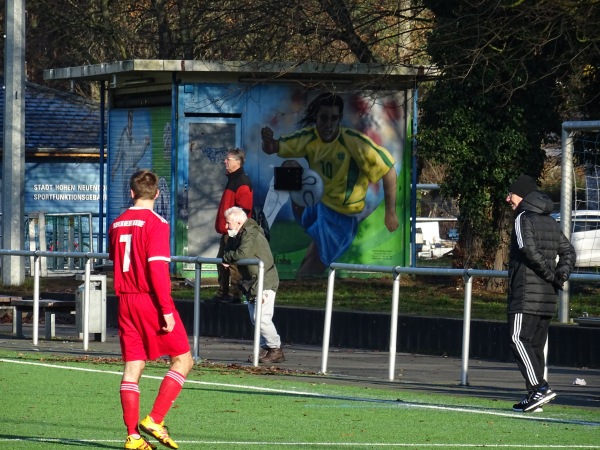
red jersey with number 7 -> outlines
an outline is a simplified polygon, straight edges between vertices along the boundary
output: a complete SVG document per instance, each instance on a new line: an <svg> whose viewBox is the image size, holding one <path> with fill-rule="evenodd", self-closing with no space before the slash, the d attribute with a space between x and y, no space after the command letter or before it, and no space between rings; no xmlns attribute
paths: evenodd
<svg viewBox="0 0 600 450"><path fill-rule="evenodd" d="M152 210L133 206L118 217L112 224L109 230L109 258L114 264L114 287L116 295L127 294L148 294L156 297L163 315L174 313L175 307L171 295L171 288L169 268L170 256L170 247L169 243L170 235L168 222Z"/></svg>

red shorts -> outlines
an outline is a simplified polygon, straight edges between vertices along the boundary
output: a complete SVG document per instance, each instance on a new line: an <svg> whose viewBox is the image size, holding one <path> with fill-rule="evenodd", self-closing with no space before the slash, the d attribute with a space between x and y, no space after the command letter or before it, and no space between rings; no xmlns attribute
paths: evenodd
<svg viewBox="0 0 600 450"><path fill-rule="evenodd" d="M118 312L119 334L121 350L124 361L153 360L165 355L171 357L181 355L190 351L190 347L188 337L178 312L174 311L175 326L172 332L168 333L162 330L164 319L157 302L149 294L121 294L119 298L119 308Z"/></svg>

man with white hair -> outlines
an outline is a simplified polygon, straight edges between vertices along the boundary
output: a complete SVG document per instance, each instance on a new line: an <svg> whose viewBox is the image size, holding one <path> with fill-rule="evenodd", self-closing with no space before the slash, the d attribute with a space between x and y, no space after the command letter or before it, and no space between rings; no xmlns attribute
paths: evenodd
<svg viewBox="0 0 600 450"><path fill-rule="evenodd" d="M260 259L264 264L264 280L261 300L262 304L262 311L260 319L261 343L261 351L259 355L259 362L267 364L279 363L285 361L285 357L281 348L281 339L272 320L274 312L275 298L279 282L278 274L269 244L262 229L255 220L248 218L244 210L238 207L230 207L224 214L229 238L222 257L224 267L243 259ZM255 325L256 313L256 302L258 294L258 265L243 265L238 267L241 277L241 289L248 301L248 308L251 321Z"/></svg>

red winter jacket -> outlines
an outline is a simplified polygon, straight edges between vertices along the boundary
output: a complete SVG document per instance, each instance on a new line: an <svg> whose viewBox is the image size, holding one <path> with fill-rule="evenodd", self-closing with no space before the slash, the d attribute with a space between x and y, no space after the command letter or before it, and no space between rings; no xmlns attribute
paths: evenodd
<svg viewBox="0 0 600 450"><path fill-rule="evenodd" d="M253 196L252 185L248 175L244 172L242 166L239 169L234 172L227 174L228 180L219 205L215 222L215 228L218 234L227 234L227 229L224 214L226 210L234 206L237 206L243 209L250 218L253 206Z"/></svg>

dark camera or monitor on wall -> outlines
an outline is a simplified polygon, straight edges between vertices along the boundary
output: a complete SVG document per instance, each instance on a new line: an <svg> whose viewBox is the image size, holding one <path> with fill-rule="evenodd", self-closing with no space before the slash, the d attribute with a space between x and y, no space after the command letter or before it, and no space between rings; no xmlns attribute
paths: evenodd
<svg viewBox="0 0 600 450"><path fill-rule="evenodd" d="M296 191L301 190L302 186L303 167L274 167L274 186L275 190L279 190Z"/></svg>

